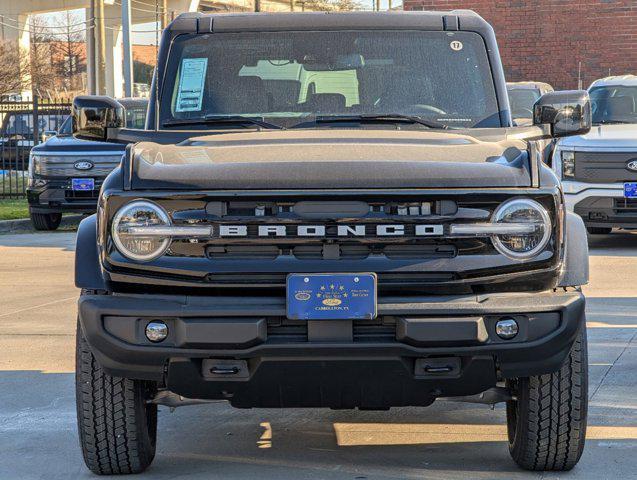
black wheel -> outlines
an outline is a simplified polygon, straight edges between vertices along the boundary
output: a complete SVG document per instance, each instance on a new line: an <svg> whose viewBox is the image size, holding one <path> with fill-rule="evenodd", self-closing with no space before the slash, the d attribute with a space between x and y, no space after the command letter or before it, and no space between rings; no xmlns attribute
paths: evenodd
<svg viewBox="0 0 637 480"><path fill-rule="evenodd" d="M586 227L589 234L596 235L607 235L611 233L613 228L609 227Z"/></svg>
<svg viewBox="0 0 637 480"><path fill-rule="evenodd" d="M110 376L104 372L96 361L84 337L78 321L76 360L76 398L79 438L84 460L88 468L96 474L125 474L142 472L150 465L155 455L157 424L157 406L145 402L153 394L156 388L155 383Z"/></svg>
<svg viewBox="0 0 637 480"><path fill-rule="evenodd" d="M518 379L510 383L517 393L517 399L507 403L507 422L510 454L518 465L527 470L546 471L546 470L563 471L572 469L579 460L584 449L588 404L588 362L586 329L584 325L561 369L554 373Z"/></svg>
<svg viewBox="0 0 637 480"><path fill-rule="evenodd" d="M59 227L62 217L62 213L37 213L30 211L30 217L33 225L36 230L43 231L50 231L55 230Z"/></svg>

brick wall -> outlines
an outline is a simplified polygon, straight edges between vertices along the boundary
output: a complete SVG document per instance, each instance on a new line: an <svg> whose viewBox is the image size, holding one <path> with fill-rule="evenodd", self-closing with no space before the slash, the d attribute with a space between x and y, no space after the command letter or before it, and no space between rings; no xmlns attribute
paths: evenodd
<svg viewBox="0 0 637 480"><path fill-rule="evenodd" d="M494 26L508 81L532 80L549 82L557 89L578 88L578 67L580 61L583 87L587 88L592 81L609 74L618 75L629 73L637 74L637 0L408 0L404 0L404 10L434 10L473 9Z"/></svg>

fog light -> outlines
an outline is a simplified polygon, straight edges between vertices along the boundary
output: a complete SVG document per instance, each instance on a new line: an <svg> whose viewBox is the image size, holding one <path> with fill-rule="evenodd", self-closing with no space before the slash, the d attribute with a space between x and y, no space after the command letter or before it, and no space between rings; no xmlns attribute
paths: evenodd
<svg viewBox="0 0 637 480"><path fill-rule="evenodd" d="M518 325L516 321L512 318L503 318L496 323L496 332L499 337L506 340L514 338L518 332Z"/></svg>
<svg viewBox="0 0 637 480"><path fill-rule="evenodd" d="M146 337L152 342L161 342L167 337L168 333L168 327L164 322L160 321L152 321L146 325L145 333Z"/></svg>

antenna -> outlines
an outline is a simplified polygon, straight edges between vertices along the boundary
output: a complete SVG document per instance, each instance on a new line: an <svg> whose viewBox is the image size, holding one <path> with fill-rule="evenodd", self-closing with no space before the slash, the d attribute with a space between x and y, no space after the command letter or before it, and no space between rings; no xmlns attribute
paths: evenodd
<svg viewBox="0 0 637 480"><path fill-rule="evenodd" d="M159 98L158 72L159 64L159 31L160 27L159 20L159 0L155 0L155 67L153 73L153 79L151 83L151 87L154 83L155 96L154 103L154 110L155 130L158 130L159 122Z"/></svg>

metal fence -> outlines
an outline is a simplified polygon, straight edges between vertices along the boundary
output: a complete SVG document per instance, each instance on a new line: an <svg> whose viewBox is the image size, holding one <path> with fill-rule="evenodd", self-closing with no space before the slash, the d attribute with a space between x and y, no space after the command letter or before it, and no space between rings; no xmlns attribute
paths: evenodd
<svg viewBox="0 0 637 480"><path fill-rule="evenodd" d="M41 142L44 135L59 131L62 124L70 113L71 101L58 99L50 100L36 98L31 101L20 101L4 100L0 101L0 198L20 198L25 196L28 179L28 171L29 155L31 148Z"/></svg>

